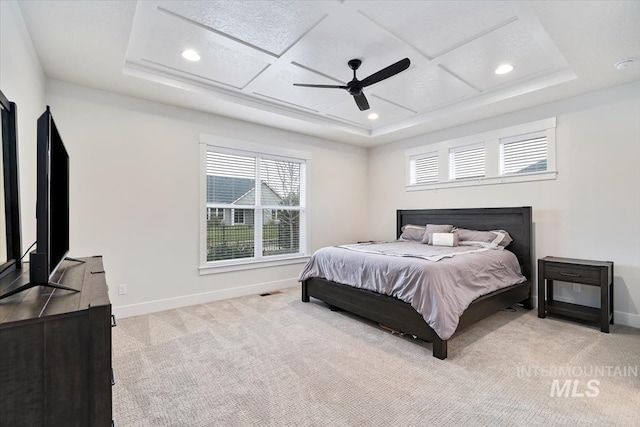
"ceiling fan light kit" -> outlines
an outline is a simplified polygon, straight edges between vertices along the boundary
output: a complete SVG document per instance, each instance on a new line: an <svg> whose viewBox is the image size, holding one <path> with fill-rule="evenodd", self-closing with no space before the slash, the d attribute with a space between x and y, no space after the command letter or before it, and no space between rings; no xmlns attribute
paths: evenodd
<svg viewBox="0 0 640 427"><path fill-rule="evenodd" d="M363 88L370 86L381 81L389 78L409 68L410 64L409 58L405 58L361 80L357 80L356 73L357 69L361 66L362 62L359 58L348 61L348 65L353 71L353 79L344 85L322 85L310 84L294 83L293 86L320 88L345 89L353 96L358 108L362 111L368 110L370 106L363 92Z"/></svg>

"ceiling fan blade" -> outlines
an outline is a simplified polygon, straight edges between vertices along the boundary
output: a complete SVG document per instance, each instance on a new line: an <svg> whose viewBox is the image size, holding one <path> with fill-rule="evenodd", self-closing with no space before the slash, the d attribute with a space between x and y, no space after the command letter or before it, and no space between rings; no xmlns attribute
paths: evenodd
<svg viewBox="0 0 640 427"><path fill-rule="evenodd" d="M330 88L347 89L347 86L339 85L326 85L306 84L301 84L295 83L292 85L297 86L305 87L322 88Z"/></svg>
<svg viewBox="0 0 640 427"><path fill-rule="evenodd" d="M405 70L410 66L410 62L409 58L405 58L371 75L367 77L361 81L361 87L366 87L376 83L393 76Z"/></svg>
<svg viewBox="0 0 640 427"><path fill-rule="evenodd" d="M361 111L368 110L370 107L368 102L363 92L358 93L360 94L354 95L354 97L355 101Z"/></svg>

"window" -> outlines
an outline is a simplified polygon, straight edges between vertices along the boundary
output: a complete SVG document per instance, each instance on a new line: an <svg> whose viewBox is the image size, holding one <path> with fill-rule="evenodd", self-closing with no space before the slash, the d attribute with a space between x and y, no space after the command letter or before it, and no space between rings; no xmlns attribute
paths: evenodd
<svg viewBox="0 0 640 427"><path fill-rule="evenodd" d="M547 139L543 132L532 135L528 135L501 140L500 149L500 175L518 174L547 171Z"/></svg>
<svg viewBox="0 0 640 427"><path fill-rule="evenodd" d="M234 225L239 224L244 224L245 222L245 210L239 209L235 209L234 212L234 222L233 220Z"/></svg>
<svg viewBox="0 0 640 427"><path fill-rule="evenodd" d="M485 177L485 146L481 144L479 145L467 146L450 150L450 179L454 180L459 179Z"/></svg>
<svg viewBox="0 0 640 427"><path fill-rule="evenodd" d="M439 177L438 160L438 152L434 153L429 153L425 155L412 158L411 161L410 170L411 176L409 181L413 184L424 184L437 182Z"/></svg>
<svg viewBox="0 0 640 427"><path fill-rule="evenodd" d="M204 263L209 266L231 265L241 263L277 260L306 255L306 181L307 159L239 150L204 144L205 187L203 191L206 227L204 242Z"/></svg>
<svg viewBox="0 0 640 427"><path fill-rule="evenodd" d="M213 208L207 208L207 220L212 221L216 221L220 222L224 219L223 213L223 209Z"/></svg>
<svg viewBox="0 0 640 427"><path fill-rule="evenodd" d="M405 155L407 159L407 191L413 191L468 186L555 179L557 174L555 160L555 138L556 118L550 118L543 120L522 124L466 137L441 142L406 150Z"/></svg>

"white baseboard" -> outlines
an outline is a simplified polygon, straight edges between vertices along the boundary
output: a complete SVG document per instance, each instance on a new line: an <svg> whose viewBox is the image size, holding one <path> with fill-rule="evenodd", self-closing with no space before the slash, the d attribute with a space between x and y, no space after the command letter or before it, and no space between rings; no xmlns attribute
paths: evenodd
<svg viewBox="0 0 640 427"><path fill-rule="evenodd" d="M616 311L614 309L614 324L624 325L640 329L640 315L622 312Z"/></svg>
<svg viewBox="0 0 640 427"><path fill-rule="evenodd" d="M116 318L123 318L140 315L177 308L244 296L270 292L299 285L297 277L278 281L262 283L239 287L224 289L208 292L188 295L116 307L112 307L112 311Z"/></svg>
<svg viewBox="0 0 640 427"><path fill-rule="evenodd" d="M250 285L241 287L231 288L202 293L183 296L128 305L117 307L113 307L113 312L117 318L123 318L140 315L177 308L244 296L270 292L299 285L297 277L283 280ZM640 315L618 311L614 311L614 324L629 326L636 328L640 328ZM535 307L537 307L537 297L533 297Z"/></svg>

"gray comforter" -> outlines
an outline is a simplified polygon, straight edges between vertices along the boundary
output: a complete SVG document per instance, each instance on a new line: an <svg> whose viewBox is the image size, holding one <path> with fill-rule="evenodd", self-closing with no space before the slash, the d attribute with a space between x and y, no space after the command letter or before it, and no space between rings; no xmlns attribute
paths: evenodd
<svg viewBox="0 0 640 427"><path fill-rule="evenodd" d="M455 332L461 315L474 299L496 290L526 281L515 255L507 250L464 246L452 247L436 247L414 242L397 241L393 242L380 242L324 248L315 252L300 274L300 282L313 276L395 297L410 304L420 314L439 337L446 340Z"/></svg>

